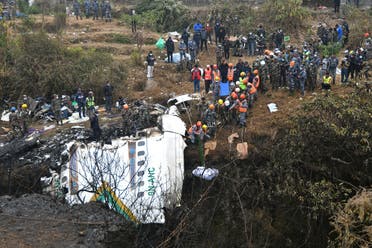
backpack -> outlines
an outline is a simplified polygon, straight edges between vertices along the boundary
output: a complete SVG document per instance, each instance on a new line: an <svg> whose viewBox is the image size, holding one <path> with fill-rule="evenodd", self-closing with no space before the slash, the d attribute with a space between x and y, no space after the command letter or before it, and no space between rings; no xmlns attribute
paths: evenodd
<svg viewBox="0 0 372 248"><path fill-rule="evenodd" d="M197 68L193 70L192 75L192 79L200 79L200 75L201 73L199 69Z"/></svg>

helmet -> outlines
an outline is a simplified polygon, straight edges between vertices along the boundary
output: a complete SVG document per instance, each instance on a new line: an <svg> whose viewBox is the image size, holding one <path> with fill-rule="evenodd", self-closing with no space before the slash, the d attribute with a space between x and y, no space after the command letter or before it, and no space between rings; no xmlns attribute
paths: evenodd
<svg viewBox="0 0 372 248"><path fill-rule="evenodd" d="M21 105L22 110L23 109L27 109L28 108L27 103L26 105L25 103Z"/></svg>
<svg viewBox="0 0 372 248"><path fill-rule="evenodd" d="M245 72L241 72L240 75L242 77L244 77L246 75Z"/></svg>
<svg viewBox="0 0 372 248"><path fill-rule="evenodd" d="M245 94L241 94L240 97L241 101L242 100L246 98Z"/></svg>
<svg viewBox="0 0 372 248"><path fill-rule="evenodd" d="M202 126L202 122L201 121L197 121L196 126L201 127Z"/></svg>
<svg viewBox="0 0 372 248"><path fill-rule="evenodd" d="M210 104L209 107L210 110L213 110L215 108L214 104Z"/></svg>
<svg viewBox="0 0 372 248"><path fill-rule="evenodd" d="M129 109L129 108L128 104L124 104L123 107L123 109L127 109L125 110Z"/></svg>
<svg viewBox="0 0 372 248"><path fill-rule="evenodd" d="M248 82L248 78L246 78L242 80L243 84L247 84Z"/></svg>
<svg viewBox="0 0 372 248"><path fill-rule="evenodd" d="M217 65L215 63L213 66L213 69L217 69Z"/></svg>
<svg viewBox="0 0 372 248"><path fill-rule="evenodd" d="M262 60L261 62L260 60L260 65L263 66L266 64L264 60Z"/></svg>
<svg viewBox="0 0 372 248"><path fill-rule="evenodd" d="M238 97L238 96L234 91L233 93L232 91L231 96L233 99L237 99Z"/></svg>
<svg viewBox="0 0 372 248"><path fill-rule="evenodd" d="M229 67L233 67L233 63L229 63L228 65Z"/></svg>
<svg viewBox="0 0 372 248"><path fill-rule="evenodd" d="M238 86L236 89L235 87L235 92L238 93L240 92L240 88Z"/></svg>
<svg viewBox="0 0 372 248"><path fill-rule="evenodd" d="M16 106L15 108L14 106L10 108L10 110L11 112L15 112L16 110Z"/></svg>
<svg viewBox="0 0 372 248"><path fill-rule="evenodd" d="M205 123L204 125L203 123L202 128L204 131L208 129L208 127Z"/></svg>
<svg viewBox="0 0 372 248"><path fill-rule="evenodd" d="M292 60L290 63L290 67L294 67L295 63L296 62Z"/></svg>
<svg viewBox="0 0 372 248"><path fill-rule="evenodd" d="M220 79L217 75L215 78L215 81L220 81Z"/></svg>
<svg viewBox="0 0 372 248"><path fill-rule="evenodd" d="M219 99L218 102L219 105L222 105L223 104L223 100L221 99Z"/></svg>
<svg viewBox="0 0 372 248"><path fill-rule="evenodd" d="M369 33L367 31L364 35L365 38L368 38L369 37Z"/></svg>
<svg viewBox="0 0 372 248"><path fill-rule="evenodd" d="M227 99L224 103L225 106L229 106L230 104L230 103Z"/></svg>
<svg viewBox="0 0 372 248"><path fill-rule="evenodd" d="M205 66L208 68L210 68L210 65Z"/></svg>
<svg viewBox="0 0 372 248"><path fill-rule="evenodd" d="M235 85L238 86L240 85L240 81L236 81Z"/></svg>
<svg viewBox="0 0 372 248"><path fill-rule="evenodd" d="M258 75L258 73L259 73L257 69L256 69L252 72L256 75Z"/></svg>

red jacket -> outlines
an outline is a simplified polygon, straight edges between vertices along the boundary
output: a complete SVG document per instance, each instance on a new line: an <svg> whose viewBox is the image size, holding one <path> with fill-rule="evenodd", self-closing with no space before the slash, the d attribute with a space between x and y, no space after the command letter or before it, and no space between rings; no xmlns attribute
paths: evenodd
<svg viewBox="0 0 372 248"><path fill-rule="evenodd" d="M200 80L201 78L201 72L199 68L193 68L192 71L192 80L196 80L194 79Z"/></svg>

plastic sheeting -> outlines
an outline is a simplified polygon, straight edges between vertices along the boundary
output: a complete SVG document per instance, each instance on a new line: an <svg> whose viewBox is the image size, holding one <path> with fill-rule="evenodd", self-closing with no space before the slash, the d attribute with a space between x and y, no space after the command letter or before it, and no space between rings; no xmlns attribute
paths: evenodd
<svg viewBox="0 0 372 248"><path fill-rule="evenodd" d="M180 53L173 53L173 63L180 63L181 60ZM186 52L186 56L189 61L191 60L191 55L187 53ZM166 57L164 60L166 62L168 61Z"/></svg>

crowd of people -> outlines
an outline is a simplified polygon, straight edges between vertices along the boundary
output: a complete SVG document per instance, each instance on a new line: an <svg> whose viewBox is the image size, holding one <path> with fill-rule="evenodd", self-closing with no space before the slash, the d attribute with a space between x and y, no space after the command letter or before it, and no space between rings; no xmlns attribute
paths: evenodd
<svg viewBox="0 0 372 248"><path fill-rule="evenodd" d="M112 18L112 8L111 4L109 0L100 0L102 1L94 0L86 0L81 4L78 0L74 0L73 2L72 9L73 13L75 16L77 20L83 18L83 13L87 19L93 16L93 20L99 20L99 18L106 21L107 22L111 22ZM66 11L69 12L69 10Z"/></svg>
<svg viewBox="0 0 372 248"><path fill-rule="evenodd" d="M279 29L274 33L280 37L273 42L274 50L269 50L265 45L262 56L257 56L252 65L241 59L235 64L227 62L229 57L217 42L215 64L203 67L196 63L191 72L191 79L194 85L194 92L201 92L200 84L203 79L205 95L212 94L212 101L205 103L205 109L198 122L188 130L190 138L194 143L195 137L205 137L215 134L217 121L222 124L235 123L243 127L246 125L247 109L252 108L259 94L264 94L269 90L288 89L290 95L294 95L296 91L300 92L301 97L305 96L305 91L312 92L318 88L324 90L326 96L336 82L336 72L340 67L341 75L341 85L347 85L349 79L356 80L363 78L368 79L368 60L372 50L372 41L368 33L364 34L365 41L363 46L345 50L344 56L340 62L335 52L330 55L326 54L320 54L319 44L343 47L348 43L349 26L343 18L333 29L327 29L324 23L318 26L318 42L310 43L304 42L301 48L297 48L290 45L284 46L283 39L283 31ZM265 31L260 25L254 37L265 37ZM257 46L258 42L252 38L254 42L253 47ZM248 38L253 34L249 33ZM220 39L223 41L227 37Z"/></svg>

